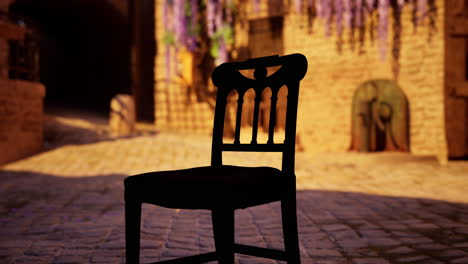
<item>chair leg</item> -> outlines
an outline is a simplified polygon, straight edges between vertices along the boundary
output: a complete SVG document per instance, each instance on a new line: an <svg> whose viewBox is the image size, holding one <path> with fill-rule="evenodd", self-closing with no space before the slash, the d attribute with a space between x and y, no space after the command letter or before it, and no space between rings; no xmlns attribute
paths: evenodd
<svg viewBox="0 0 468 264"><path fill-rule="evenodd" d="M285 199L281 200L282 221L283 233L286 253L287 263L290 264L301 264L300 256L298 236L297 221L296 202L295 191Z"/></svg>
<svg viewBox="0 0 468 264"><path fill-rule="evenodd" d="M212 210L212 219L214 238L216 250L218 256L218 260L219 264L234 264L234 214L234 210L226 209L228 210Z"/></svg>
<svg viewBox="0 0 468 264"><path fill-rule="evenodd" d="M135 202L125 201L125 223L126 245L126 264L139 264L140 246L140 236L141 214L141 210L142 204L139 202Z"/></svg>

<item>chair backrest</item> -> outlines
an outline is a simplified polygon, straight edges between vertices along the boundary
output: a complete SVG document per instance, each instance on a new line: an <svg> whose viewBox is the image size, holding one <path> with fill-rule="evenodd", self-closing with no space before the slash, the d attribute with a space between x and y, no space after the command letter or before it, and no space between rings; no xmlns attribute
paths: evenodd
<svg viewBox="0 0 468 264"><path fill-rule="evenodd" d="M285 56L274 56L250 59L243 62L223 63L214 70L212 77L214 85L218 87L216 102L213 133L211 166L222 166L222 151L229 151L277 152L282 152L282 172L294 173L296 128L299 87L300 81L305 75L308 65L307 60L303 54L293 54ZM247 144L240 144L240 133L243 101L244 95L251 87L255 92L252 131L252 141ZM268 140L266 144L257 144L257 137L260 105L262 93L268 86L271 90L271 105L268 132ZM223 133L228 94L233 90L237 91L238 95L235 130L233 143L223 143ZM285 85L287 89L287 104L284 142L275 143L274 138L276 114L276 106L279 91ZM254 80L244 76L238 70L254 69ZM271 75L267 77L267 67L282 66Z"/></svg>

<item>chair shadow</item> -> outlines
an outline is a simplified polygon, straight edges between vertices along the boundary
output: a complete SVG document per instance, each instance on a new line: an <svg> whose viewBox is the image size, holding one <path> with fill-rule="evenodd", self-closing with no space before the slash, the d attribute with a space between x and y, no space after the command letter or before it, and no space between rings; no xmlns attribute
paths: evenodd
<svg viewBox="0 0 468 264"><path fill-rule="evenodd" d="M339 263L356 258L385 259L392 263L398 259L425 256L424 261L437 261L448 264L458 258L468 257L468 204L428 199L386 196L361 193L317 190L297 190L299 237L303 264L318 261ZM0 262L13 260L20 261L24 256L58 261L65 256L66 252L80 246L95 248L83 251L83 261L107 261L123 264L125 252L123 182L125 175L98 175L91 177L68 178L25 171L10 171L0 170L0 249ZM214 247L210 212L202 210L174 210L145 204L143 210L141 259L144 263L211 251ZM283 248L280 207L278 202L249 209L236 211L236 242L276 248ZM237 260L250 261L242 255L236 255Z"/></svg>

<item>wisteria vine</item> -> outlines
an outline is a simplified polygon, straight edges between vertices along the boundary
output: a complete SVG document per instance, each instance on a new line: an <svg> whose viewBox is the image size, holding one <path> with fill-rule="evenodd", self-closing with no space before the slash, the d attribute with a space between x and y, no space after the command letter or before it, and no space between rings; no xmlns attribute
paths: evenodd
<svg viewBox="0 0 468 264"><path fill-rule="evenodd" d="M233 26L237 0L163 0L163 19L165 34L164 38L166 58L166 73L169 79L172 62L181 48L193 52L199 47L200 35L204 25L206 34L210 39L210 54L218 64L228 61L228 47L234 42L234 33ZM379 40L379 50L382 60L386 59L389 21L389 10L392 5L390 0L294 0L292 10L297 13L302 13L304 8L313 8L317 17L325 22L325 33L328 37L332 32L332 24L335 24L335 31L337 35L342 35L344 28L362 27L368 18L377 10L378 18L377 32ZM400 10L407 4L411 4L415 8L414 13L416 14L415 25L420 24L428 12L428 0L396 0L396 6L392 7ZM261 0L251 0L254 12L261 12ZM175 48L175 55L172 51L171 46Z"/></svg>

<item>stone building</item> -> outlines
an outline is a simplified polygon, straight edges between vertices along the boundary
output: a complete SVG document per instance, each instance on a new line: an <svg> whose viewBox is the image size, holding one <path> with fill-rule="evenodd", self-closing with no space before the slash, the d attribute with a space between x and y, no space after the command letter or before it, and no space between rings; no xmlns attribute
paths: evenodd
<svg viewBox="0 0 468 264"><path fill-rule="evenodd" d="M376 26L377 12L360 28L345 29L343 35L332 34L326 37L324 22L306 10L302 13L294 12L286 0L261 0L259 10L254 10L251 1L239 0L240 4L235 26L235 40L230 53L231 60L243 60L248 58L278 54L302 53L309 59L309 71L302 83L298 119L298 137L301 147L309 152L364 151L402 151L420 155L434 155L444 162L447 158L464 159L468 157L468 101L467 67L468 7L463 0L429 0L429 11L416 25L411 7L407 4L401 13L390 12L387 57L382 61L379 51ZM0 11L22 15L32 22L39 35L40 45L40 80L45 86L35 82L41 92L35 93L27 89L28 96L34 94L39 98L45 94L45 106L57 103L89 109L108 111L111 98L118 94L132 94L136 104L137 119L154 121L156 129L210 135L212 127L215 88L208 82L214 62L202 52L196 53L179 52L178 63L172 63L170 67L179 69L167 79L166 68L162 0L125 1L121 0L0 0ZM0 58L1 98L10 98L12 80L8 80L9 50L5 26L0 31ZM3 109L1 126L3 131L8 130L6 117L10 118ZM250 120L242 120L248 127ZM32 81L14 81L24 84Z"/></svg>
<svg viewBox="0 0 468 264"><path fill-rule="evenodd" d="M52 107L64 107L108 113L111 99L118 94L133 94L138 107L137 116L139 120L152 120L154 112L153 97L154 82L153 73L154 43L153 30L139 26L149 20L153 23L152 1L146 1L151 7L141 7L138 1L116 0L0 0L0 15L15 20L7 24L0 20L0 102L1 156L9 156L5 159L0 157L0 164L29 155L39 150L42 145L42 122L43 110ZM38 58L34 81L17 79L26 79L20 74L15 76L12 63L15 52L11 48L15 38L22 38L23 26L14 25L19 22L27 25L28 30L33 31L36 39ZM18 123L17 116L11 113L21 109L36 123ZM33 139L17 138L23 129L37 131ZM20 96L36 98L33 104L24 100L16 100ZM16 156L16 149L27 149ZM149 10L149 14L141 15L142 10ZM35 110L27 110L33 106ZM34 147L28 147L33 142ZM15 129L11 130L14 122Z"/></svg>
<svg viewBox="0 0 468 264"><path fill-rule="evenodd" d="M36 42L30 28L21 21L11 19L7 14L7 6L0 4L0 151L0 164L15 160L33 154L41 149L43 140L43 100L45 93L45 87L38 80L36 49Z"/></svg>
<svg viewBox="0 0 468 264"><path fill-rule="evenodd" d="M233 60L242 60L249 57L302 53L309 59L309 70L301 85L298 121L298 135L301 145L305 150L315 152L329 152L353 150L370 151L389 150L406 151L419 155L435 155L443 162L448 158L463 159L468 157L468 97L467 66L468 8L463 0L431 0L428 13L415 24L411 6L406 5L401 13L390 12L388 43L388 54L383 62L380 56L376 38L376 13L359 29L348 29L340 36L332 33L328 38L324 31L324 21L296 12L282 1L262 0L260 10L254 11L251 4L239 6L239 12L244 19L237 21L235 43L231 56ZM167 80L165 76L165 68L162 15L162 0L157 0L155 11L157 52L155 62L155 123L158 128L197 131L208 134L212 125L212 106L209 87L202 93L195 83L203 73L198 70L205 63L197 54L188 56L182 54L178 64L180 74Z"/></svg>

